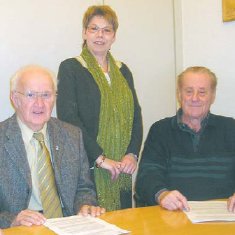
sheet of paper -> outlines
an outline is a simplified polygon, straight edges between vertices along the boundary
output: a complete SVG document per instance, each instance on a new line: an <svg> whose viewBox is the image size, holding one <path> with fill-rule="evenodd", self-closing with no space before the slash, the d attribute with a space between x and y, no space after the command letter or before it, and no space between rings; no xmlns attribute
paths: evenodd
<svg viewBox="0 0 235 235"><path fill-rule="evenodd" d="M184 211L187 216L192 223L196 223L214 221L235 221L235 213L229 212L227 209L227 202L225 201L189 201L190 211Z"/></svg>
<svg viewBox="0 0 235 235"><path fill-rule="evenodd" d="M103 235L113 235L126 234L130 232L126 230L124 230L112 224L108 223L103 220L89 216L85 217L79 216L71 216L69 217L58 218L52 219L48 219L44 225L59 235L98 235L96 234Z"/></svg>

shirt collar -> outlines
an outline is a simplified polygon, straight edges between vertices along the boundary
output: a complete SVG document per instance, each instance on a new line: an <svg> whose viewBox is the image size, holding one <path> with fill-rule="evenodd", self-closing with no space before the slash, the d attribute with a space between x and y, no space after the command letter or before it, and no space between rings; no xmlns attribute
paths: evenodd
<svg viewBox="0 0 235 235"><path fill-rule="evenodd" d="M26 143L29 143L32 138L34 131L31 129L21 121L19 117L17 117L17 121L21 130L22 134L23 141ZM47 123L45 123L45 124L41 130L37 132L42 132L44 136L44 138L48 139L47 138L47 133L46 135L47 131L46 132L47 128Z"/></svg>
<svg viewBox="0 0 235 235"><path fill-rule="evenodd" d="M183 112L181 107L177 112L176 117L177 125L180 129L189 131L195 133L195 131L191 129L188 125L182 122L182 118ZM201 128L199 132L200 134L203 131L208 124L210 119L211 114L210 113L209 111L205 118L201 121ZM213 125L213 122L211 122L209 123Z"/></svg>

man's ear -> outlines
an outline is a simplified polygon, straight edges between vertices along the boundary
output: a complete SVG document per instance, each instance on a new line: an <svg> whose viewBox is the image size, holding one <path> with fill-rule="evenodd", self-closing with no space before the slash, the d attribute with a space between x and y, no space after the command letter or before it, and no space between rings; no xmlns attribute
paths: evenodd
<svg viewBox="0 0 235 235"><path fill-rule="evenodd" d="M214 91L213 94L211 102L211 104L213 104L215 100L216 96L216 91Z"/></svg>
<svg viewBox="0 0 235 235"><path fill-rule="evenodd" d="M179 106L181 106L181 93L180 89L177 88L176 93L176 98Z"/></svg>
<svg viewBox="0 0 235 235"><path fill-rule="evenodd" d="M11 102L14 107L17 108L19 107L19 100L17 94L13 91L11 91L10 96Z"/></svg>

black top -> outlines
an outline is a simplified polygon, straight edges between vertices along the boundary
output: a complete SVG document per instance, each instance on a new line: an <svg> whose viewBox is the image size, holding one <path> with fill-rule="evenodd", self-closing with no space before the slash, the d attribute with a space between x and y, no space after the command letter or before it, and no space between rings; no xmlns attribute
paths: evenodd
<svg viewBox="0 0 235 235"><path fill-rule="evenodd" d="M58 94L56 108L57 106L57 114L58 118L81 128L82 130L85 146L91 167L93 166L95 161L99 155L103 153L102 148L97 144L97 139L99 123L100 103L100 91L94 79L89 71L75 58L71 58L64 61L60 64L58 75ZM140 106L138 102L134 86L132 74L126 65L122 63L120 70L127 82L132 92L134 100L134 114L133 127L131 141L126 152L127 153L132 153L138 155L140 150L142 139L142 119Z"/></svg>

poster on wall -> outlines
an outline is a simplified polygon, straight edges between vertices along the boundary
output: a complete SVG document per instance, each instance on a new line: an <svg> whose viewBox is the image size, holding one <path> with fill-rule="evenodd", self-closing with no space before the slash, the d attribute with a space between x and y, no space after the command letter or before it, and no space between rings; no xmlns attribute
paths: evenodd
<svg viewBox="0 0 235 235"><path fill-rule="evenodd" d="M222 0L222 10L223 20L224 22L231 21L235 20L235 1L233 0Z"/></svg>

